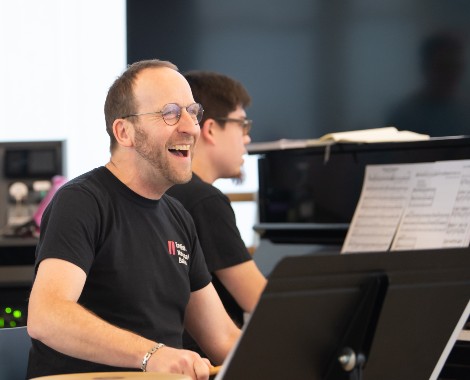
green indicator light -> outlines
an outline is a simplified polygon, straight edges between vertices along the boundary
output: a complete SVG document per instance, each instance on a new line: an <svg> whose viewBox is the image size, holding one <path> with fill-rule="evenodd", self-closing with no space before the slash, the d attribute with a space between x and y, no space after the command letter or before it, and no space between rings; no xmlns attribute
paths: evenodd
<svg viewBox="0 0 470 380"><path fill-rule="evenodd" d="M16 327L16 322L14 321L10 321L9 324L10 327Z"/></svg>
<svg viewBox="0 0 470 380"><path fill-rule="evenodd" d="M6 313L9 314L13 311L12 310L10 307L6 307L5 310Z"/></svg>
<svg viewBox="0 0 470 380"><path fill-rule="evenodd" d="M19 310L14 310L13 313L14 318L21 318L22 314L23 313Z"/></svg>
<svg viewBox="0 0 470 380"><path fill-rule="evenodd" d="M5 320L2 318L0 318L0 328L3 328L5 325Z"/></svg>

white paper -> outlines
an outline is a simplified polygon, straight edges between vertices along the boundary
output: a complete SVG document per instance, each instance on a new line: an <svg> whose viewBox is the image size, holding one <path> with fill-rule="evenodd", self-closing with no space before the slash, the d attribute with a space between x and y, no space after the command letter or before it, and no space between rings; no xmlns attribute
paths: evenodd
<svg viewBox="0 0 470 380"><path fill-rule="evenodd" d="M465 247L469 245L470 209L470 166L468 161L448 161L446 162L437 162L430 168L417 171L413 182L408 205L398 226L397 231L391 250L402 250Z"/></svg>
<svg viewBox="0 0 470 380"><path fill-rule="evenodd" d="M458 160L427 163L387 165L371 165L366 167L362 192L342 249L341 253L370 252L455 247L467 247L470 242L470 160Z"/></svg>
<svg viewBox="0 0 470 380"><path fill-rule="evenodd" d="M325 135L320 138L321 141L331 140L337 142L359 142L368 143L387 142L420 141L429 140L431 136L410 131L400 131L395 127L391 126L391 127L376 128L370 129L341 132L330 133Z"/></svg>

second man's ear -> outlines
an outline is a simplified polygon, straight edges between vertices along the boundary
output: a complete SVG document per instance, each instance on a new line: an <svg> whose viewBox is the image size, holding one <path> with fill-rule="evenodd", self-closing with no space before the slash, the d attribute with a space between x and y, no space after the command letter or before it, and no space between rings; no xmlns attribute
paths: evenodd
<svg viewBox="0 0 470 380"><path fill-rule="evenodd" d="M201 138L203 138L207 143L214 144L215 142L215 138L217 133L217 129L220 129L220 127L214 119L210 118L207 118L201 126Z"/></svg>

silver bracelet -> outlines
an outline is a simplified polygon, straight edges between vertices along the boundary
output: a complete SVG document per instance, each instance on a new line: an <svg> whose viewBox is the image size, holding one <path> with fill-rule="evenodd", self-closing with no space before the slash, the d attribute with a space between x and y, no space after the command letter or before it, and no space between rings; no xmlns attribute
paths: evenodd
<svg viewBox="0 0 470 380"><path fill-rule="evenodd" d="M158 343L148 351L145 355L142 361L141 367L141 371L146 372L147 364L152 355L159 349L164 346L166 346L162 343Z"/></svg>

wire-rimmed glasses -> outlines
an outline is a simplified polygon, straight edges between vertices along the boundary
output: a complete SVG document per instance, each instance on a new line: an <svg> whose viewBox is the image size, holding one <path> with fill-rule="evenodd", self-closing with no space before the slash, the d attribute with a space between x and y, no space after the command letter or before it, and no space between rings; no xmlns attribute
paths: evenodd
<svg viewBox="0 0 470 380"><path fill-rule="evenodd" d="M185 108L188 113L195 122L195 124L199 124L202 119L204 109L200 103L193 103L185 107L181 107L181 106L175 103L168 103L163 107L161 111L156 111L143 113L133 114L126 115L121 117L123 119L145 115L156 114L161 114L162 117L165 123L170 126L177 124L181 117L182 109Z"/></svg>

